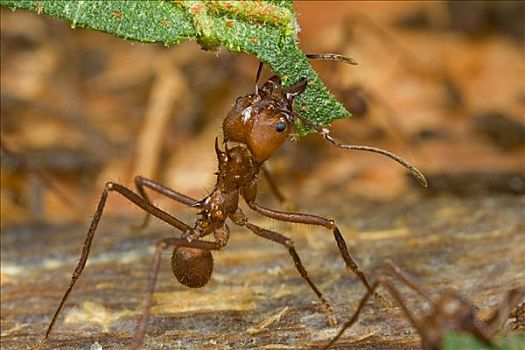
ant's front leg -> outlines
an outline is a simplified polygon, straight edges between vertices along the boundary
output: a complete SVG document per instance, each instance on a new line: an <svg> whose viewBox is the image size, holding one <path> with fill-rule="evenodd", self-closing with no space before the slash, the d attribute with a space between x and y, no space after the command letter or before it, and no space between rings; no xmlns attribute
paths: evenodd
<svg viewBox="0 0 525 350"><path fill-rule="evenodd" d="M136 176L134 181L138 192L147 202L151 204L151 202L144 188L144 186L156 192L166 196L176 201L191 207L196 207L200 202L190 197L164 186L159 183L141 176ZM151 215L147 212L141 225L137 226L138 229L143 229L147 227Z"/></svg>
<svg viewBox="0 0 525 350"><path fill-rule="evenodd" d="M93 238L104 209L108 195L110 191L115 191L123 196L147 212L153 215L172 226L184 232L191 230L191 227L174 217L160 209L152 205L144 199L124 186L115 183L109 182L105 186L104 190L101 196L95 213L88 231L86 235L83 247L79 261L72 275L70 283L59 304L49 325L41 344L46 342L62 309L76 282L80 276L86 264L89 254Z"/></svg>
<svg viewBox="0 0 525 350"><path fill-rule="evenodd" d="M260 214L270 218L282 221L312 225L322 226L332 231L338 246L340 252L348 268L352 270L359 278L370 293L372 288L366 276L356 263L350 254L345 241L334 221L318 216L309 214L281 212L263 207L254 202L247 202L248 206L255 211Z"/></svg>
<svg viewBox="0 0 525 350"><path fill-rule="evenodd" d="M272 174L264 164L261 167L262 172L269 186L272 193L277 199L283 207L289 210L289 208L293 208L293 203L287 198L286 197L279 188Z"/></svg>

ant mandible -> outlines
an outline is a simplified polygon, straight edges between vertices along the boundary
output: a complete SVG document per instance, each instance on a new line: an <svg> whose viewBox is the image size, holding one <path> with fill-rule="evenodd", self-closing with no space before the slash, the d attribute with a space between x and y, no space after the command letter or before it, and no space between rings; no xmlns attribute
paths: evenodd
<svg viewBox="0 0 525 350"><path fill-rule="evenodd" d="M384 264L391 274L409 287L426 300L432 307L432 311L418 320L408 308L398 290L386 276L381 276L367 292L360 302L357 309L349 320L345 322L339 332L321 350L327 350L341 337L344 332L356 322L367 301L379 286L383 286L401 308L404 313L421 338L421 345L424 350L439 350L443 348L444 337L447 332L465 332L469 333L486 345L493 346L493 337L498 326L502 324L515 306L525 299L525 286L512 289L508 291L499 308L490 316L486 322L480 321L476 316L473 303L454 291L444 291L437 299L433 300L428 292L416 285L408 275L397 265L387 259Z"/></svg>
<svg viewBox="0 0 525 350"><path fill-rule="evenodd" d="M282 86L280 77L274 75L259 87L258 83L263 63L258 68L254 93L238 98L233 108L223 121L223 151L216 137L215 150L218 161L217 181L214 190L202 200L196 200L149 179L137 175L135 183L138 194L119 184L107 181L87 234L79 261L72 275L70 283L48 327L41 345L47 340L67 299L86 264L94 235L103 212L109 192L116 192L147 212L145 224L151 214L181 231L181 237L161 239L157 242L141 318L133 338L132 349L138 349L143 342L161 259L162 252L170 247L174 248L171 263L173 273L179 282L191 288L199 288L207 284L213 271L213 258L211 252L220 250L227 245L230 232L226 220L247 228L260 237L273 241L287 248L300 275L314 292L324 308L330 324L335 325L337 321L333 309L311 279L303 265L291 239L279 233L262 228L249 222L243 212L238 206L240 197L244 199L250 209L264 216L281 221L321 226L332 231L338 247L347 267L355 273L370 293L373 288L350 254L344 239L334 221L320 216L279 211L263 207L256 202L258 177L261 170L265 173L263 165L280 147L294 128L295 123L299 122L319 133L323 138L337 147L345 149L370 151L383 154L397 161L410 170L420 183L426 186L426 179L417 169L396 155L378 148L343 144L329 134L329 130L313 123L296 113L292 108L293 100L307 89L307 80L303 78L288 87ZM199 210L198 217L194 225L190 226L150 203L145 187L188 206ZM310 59L333 60L356 64L352 59L336 54L309 54ZM214 240L202 240L212 234ZM232 148L230 143L236 143Z"/></svg>

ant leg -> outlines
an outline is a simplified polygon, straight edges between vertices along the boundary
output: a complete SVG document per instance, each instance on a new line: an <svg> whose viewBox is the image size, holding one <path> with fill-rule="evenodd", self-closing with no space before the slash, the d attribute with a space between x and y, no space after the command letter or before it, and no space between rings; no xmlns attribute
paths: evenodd
<svg viewBox="0 0 525 350"><path fill-rule="evenodd" d="M144 188L145 187L149 188L174 200L188 206L194 207L200 202L192 198L162 185L150 179L145 178L141 176L135 176L135 184L138 191L144 199L149 200Z"/></svg>
<svg viewBox="0 0 525 350"><path fill-rule="evenodd" d="M410 323L416 330L421 337L421 338L425 338L425 333L422 327L418 323L413 315L405 304L400 294L394 286L385 276L381 276L374 284L371 289L365 295L361 301L357 309L349 320L345 322L341 329L337 334L322 350L326 350L327 349L336 342L338 338L340 338L343 333L354 324L368 299L372 295L379 285L382 285L389 293L400 307L408 319Z"/></svg>
<svg viewBox="0 0 525 350"><path fill-rule="evenodd" d="M145 334L145 327L150 315L150 311L152 304L152 297L154 292L160 265L162 253L169 247L186 247L210 250L220 250L223 246L216 242L204 241L197 240L191 241L181 238L166 238L168 239L163 239L158 242L157 241L155 253L151 267L150 276L146 293L144 299L142 315L134 335L131 347L133 350L138 349L142 346Z"/></svg>
<svg viewBox="0 0 525 350"><path fill-rule="evenodd" d="M322 226L328 229L332 230L335 239L340 252L346 264L347 268L351 269L359 278L368 290L369 291L373 290L365 274L363 273L350 254L345 241L334 221L316 215L296 213L288 213L265 208L254 202L249 202L248 205L253 210L262 215L277 220L312 225Z"/></svg>
<svg viewBox="0 0 525 350"><path fill-rule="evenodd" d="M418 323L414 316L409 310L405 304L402 297L394 286L385 276L381 276L373 285L371 289L365 295L362 299L357 309L349 320L345 322L341 329L337 334L322 350L326 350L337 341L345 331L353 325L356 321L365 304L369 298L375 291L379 285L382 285L389 293L401 308L403 312L404 312L410 323L417 331L419 335L423 338L425 337L425 333L422 327Z"/></svg>
<svg viewBox="0 0 525 350"><path fill-rule="evenodd" d="M511 312L516 306L525 301L525 287L523 286L521 287L515 288L508 291L505 296L499 307L491 316L486 322L487 325L491 331L493 333L501 328Z"/></svg>
<svg viewBox="0 0 525 350"><path fill-rule="evenodd" d="M295 265L301 276L308 284L317 296L325 309L328 316L328 320L331 325L337 325L337 320L333 308L323 296L310 278L300 259L299 255L297 253L292 240L280 234L257 226L249 223L245 223L245 226L259 236L270 240L280 244L288 248L289 252L293 259Z"/></svg>
<svg viewBox="0 0 525 350"><path fill-rule="evenodd" d="M292 204L289 199L288 200L280 190L273 176L266 166L265 167L264 164L261 166L263 174L267 182L268 183L273 194L278 200L281 204L281 205L288 206L292 206Z"/></svg>
<svg viewBox="0 0 525 350"><path fill-rule="evenodd" d="M430 305L434 303L428 292L422 288L416 285L413 281L399 266L394 263L389 259L384 260L384 265L389 269L392 274L416 292L430 303Z"/></svg>
<svg viewBox="0 0 525 350"><path fill-rule="evenodd" d="M427 292L423 289L415 284L409 276L398 266L390 260L386 259L384 263L393 275L408 286L415 291L424 298L432 305L434 305L434 303ZM480 340L489 345L493 345L490 334L492 333L490 327L483 323L475 323L469 326L471 326L470 330L474 336L475 336ZM421 335L423 338L423 333L419 332ZM512 298L511 301L515 301ZM521 296L523 297L523 293Z"/></svg>
<svg viewBox="0 0 525 350"><path fill-rule="evenodd" d="M90 226L85 238L83 247L79 261L72 275L70 283L62 298L60 303L49 325L42 343L47 340L62 309L76 282L80 276L84 268L88 258L93 238L104 209L107 198L110 191L115 191L123 196L144 210L172 226L184 232L191 230L191 227L180 221L174 217L158 208L152 205L144 199L124 186L111 182L107 182L98 204L97 208ZM209 249L207 247L202 248Z"/></svg>
<svg viewBox="0 0 525 350"><path fill-rule="evenodd" d="M380 284L380 280L377 280L372 286L371 290L368 290L364 296L361 300L356 310L350 319L344 323L342 327L336 335L335 337L330 340L328 344L324 346L321 350L326 350L332 346L342 335L345 331L349 328L357 321L358 317L371 295L373 295Z"/></svg>
<svg viewBox="0 0 525 350"><path fill-rule="evenodd" d="M408 319L410 323L416 330L421 337L422 338L426 338L426 334L423 328L419 324L414 316L410 311L404 302L403 299L398 291L390 281L389 281L384 277L380 279L380 283L386 288L389 293L400 307L405 314Z"/></svg>
<svg viewBox="0 0 525 350"><path fill-rule="evenodd" d="M136 176L134 180L138 193L149 203L151 204L149 197L145 191L144 186L151 189L176 201L191 207L195 207L199 202L196 200L183 194L166 187L152 180L145 178L141 176ZM143 229L148 225L151 214L147 213L146 212L143 222L136 228Z"/></svg>

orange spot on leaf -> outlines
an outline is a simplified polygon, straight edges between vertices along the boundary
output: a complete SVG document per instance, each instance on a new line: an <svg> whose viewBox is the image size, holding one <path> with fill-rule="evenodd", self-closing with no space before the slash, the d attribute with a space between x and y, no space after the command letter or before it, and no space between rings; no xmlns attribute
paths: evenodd
<svg viewBox="0 0 525 350"><path fill-rule="evenodd" d="M202 6L200 5L196 5L192 7L191 10L193 14L199 14L202 10Z"/></svg>

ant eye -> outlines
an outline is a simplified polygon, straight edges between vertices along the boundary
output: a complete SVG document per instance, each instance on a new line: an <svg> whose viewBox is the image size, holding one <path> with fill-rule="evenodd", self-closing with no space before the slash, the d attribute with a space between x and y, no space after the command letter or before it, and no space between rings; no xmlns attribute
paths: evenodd
<svg viewBox="0 0 525 350"><path fill-rule="evenodd" d="M275 129L277 132L281 132L285 130L286 128L286 123L282 121L280 121L275 124Z"/></svg>

